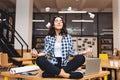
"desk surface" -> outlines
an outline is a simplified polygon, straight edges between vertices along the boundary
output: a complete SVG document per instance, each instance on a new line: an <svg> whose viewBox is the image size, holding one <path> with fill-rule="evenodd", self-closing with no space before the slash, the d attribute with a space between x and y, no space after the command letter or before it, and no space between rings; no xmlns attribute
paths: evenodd
<svg viewBox="0 0 120 80"><path fill-rule="evenodd" d="M101 60L101 67L103 68L107 68L116 69L120 69L120 60ZM118 66L116 66L115 67L114 62L118 62ZM110 61L113 61L113 66L110 65Z"/></svg>
<svg viewBox="0 0 120 80"><path fill-rule="evenodd" d="M32 80L41 80L39 79L44 80L60 80L58 79L63 80L73 80L75 79L71 79L59 78L42 78L41 75L41 71L39 71L37 75L31 76L33 75L29 76L19 74L15 74L15 75L9 73L11 72L8 71L6 72L1 72L2 77L3 76L6 76L12 78L20 78ZM90 79L100 77L107 76L109 73L109 71L101 71L100 73L96 74L89 75L85 76L81 79L78 80L81 80Z"/></svg>
<svg viewBox="0 0 120 80"><path fill-rule="evenodd" d="M18 61L25 61L36 60L36 58L18 58L14 57L11 59Z"/></svg>

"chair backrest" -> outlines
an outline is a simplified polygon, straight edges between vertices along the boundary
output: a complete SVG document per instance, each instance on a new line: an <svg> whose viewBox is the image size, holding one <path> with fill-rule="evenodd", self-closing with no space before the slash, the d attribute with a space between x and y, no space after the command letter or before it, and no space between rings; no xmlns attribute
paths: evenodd
<svg viewBox="0 0 120 80"><path fill-rule="evenodd" d="M106 53L100 53L99 56L100 59L103 60L108 60L108 54Z"/></svg>
<svg viewBox="0 0 120 80"><path fill-rule="evenodd" d="M32 58L32 55L28 52L24 52L23 54L23 58ZM23 61L22 64L25 65L29 65L33 64L32 60L28 60L30 61Z"/></svg>

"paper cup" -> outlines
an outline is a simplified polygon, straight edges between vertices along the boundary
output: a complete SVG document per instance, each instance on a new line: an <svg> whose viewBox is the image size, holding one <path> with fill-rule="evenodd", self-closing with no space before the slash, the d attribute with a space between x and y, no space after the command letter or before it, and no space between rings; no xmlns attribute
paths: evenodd
<svg viewBox="0 0 120 80"><path fill-rule="evenodd" d="M118 62L116 60L114 63L114 66L118 67Z"/></svg>
<svg viewBox="0 0 120 80"><path fill-rule="evenodd" d="M110 61L110 66L113 66L114 64L114 62L112 61Z"/></svg>

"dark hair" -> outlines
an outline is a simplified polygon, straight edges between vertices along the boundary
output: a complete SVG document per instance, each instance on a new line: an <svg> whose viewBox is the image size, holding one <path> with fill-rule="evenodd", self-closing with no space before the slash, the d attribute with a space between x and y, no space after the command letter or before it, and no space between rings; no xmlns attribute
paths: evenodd
<svg viewBox="0 0 120 80"><path fill-rule="evenodd" d="M62 16L55 16L52 21L51 24L50 29L49 27L48 35L53 36L57 35L56 34L54 26L54 22L57 17L61 18L63 23L63 26L60 33L58 34L63 35L67 35L68 33L66 29L66 26L65 21L64 21Z"/></svg>

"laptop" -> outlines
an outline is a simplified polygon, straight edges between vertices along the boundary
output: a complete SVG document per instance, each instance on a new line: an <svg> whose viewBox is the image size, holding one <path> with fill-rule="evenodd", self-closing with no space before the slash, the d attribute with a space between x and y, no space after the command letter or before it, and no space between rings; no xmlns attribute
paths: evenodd
<svg viewBox="0 0 120 80"><path fill-rule="evenodd" d="M95 74L100 72L100 59L98 58L87 58L86 61L86 66L84 70L83 68L80 72L84 74L85 75Z"/></svg>

